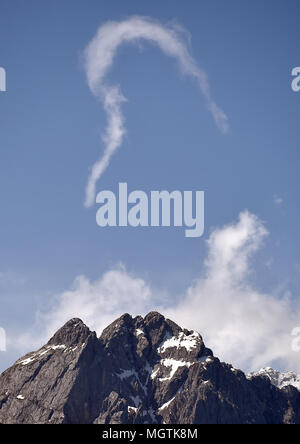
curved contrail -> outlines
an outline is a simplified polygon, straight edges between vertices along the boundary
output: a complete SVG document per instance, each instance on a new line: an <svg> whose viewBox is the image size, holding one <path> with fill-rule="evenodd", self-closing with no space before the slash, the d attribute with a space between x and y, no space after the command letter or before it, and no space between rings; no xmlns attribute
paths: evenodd
<svg viewBox="0 0 300 444"><path fill-rule="evenodd" d="M189 52L187 45L178 27L165 26L149 18L135 16L120 22L107 22L99 28L95 36L85 49L85 69L89 87L93 94L102 101L108 117L108 122L104 138L105 148L103 156L93 165L86 189L85 207L91 207L95 201L95 189L96 183L109 164L111 158L117 148L121 146L125 132L124 120L120 105L126 100L117 85L113 86L107 85L104 81L105 77L113 63L118 47L123 43L132 41L136 42L141 39L145 39L155 44L168 56L176 59L182 72L195 79L207 102L208 107L219 129L223 132L228 131L228 120L226 115L216 104L211 96L206 74L198 65Z"/></svg>

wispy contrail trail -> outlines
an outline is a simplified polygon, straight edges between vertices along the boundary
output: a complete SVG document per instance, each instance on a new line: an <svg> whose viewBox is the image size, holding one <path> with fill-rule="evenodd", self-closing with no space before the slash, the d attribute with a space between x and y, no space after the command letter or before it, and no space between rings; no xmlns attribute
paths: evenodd
<svg viewBox="0 0 300 444"><path fill-rule="evenodd" d="M121 109L121 103L126 101L120 90L119 86L111 86L105 83L104 79L113 63L118 47L123 43L132 41L136 42L141 39L145 39L155 44L168 56L176 59L182 72L195 79L207 102L208 107L219 129L223 132L228 131L228 119L225 113L217 105L212 98L206 74L198 65L189 52L187 45L178 27L165 26L149 18L135 16L120 22L107 22L99 28L95 36L85 49L85 68L89 87L93 94L103 102L108 118L108 124L104 138L105 148L103 156L93 165L86 189L85 207L91 207L95 201L95 189L96 183L109 164L111 158L117 148L121 146L125 132L124 121Z"/></svg>

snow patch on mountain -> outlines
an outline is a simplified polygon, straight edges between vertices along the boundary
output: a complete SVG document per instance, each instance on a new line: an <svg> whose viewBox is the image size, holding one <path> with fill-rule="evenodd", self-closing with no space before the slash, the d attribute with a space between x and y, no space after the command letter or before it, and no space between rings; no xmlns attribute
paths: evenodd
<svg viewBox="0 0 300 444"><path fill-rule="evenodd" d="M170 338L165 340L163 344L158 348L158 352L160 353L164 353L168 348L179 348L183 347L187 349L187 351L190 351L196 348L201 340L200 334L194 331L189 335L187 335L183 332L180 332L178 336L176 337L174 336Z"/></svg>
<svg viewBox="0 0 300 444"><path fill-rule="evenodd" d="M160 381L164 381L172 379L178 369L179 368L183 366L190 367L192 364L192 362L181 361L168 358L170 359L163 359L160 364L170 369L170 372L168 377L160 378L159 377Z"/></svg>
<svg viewBox="0 0 300 444"><path fill-rule="evenodd" d="M43 356L51 351L61 350L68 351L73 351L78 347L73 348L69 347L66 347L66 345L62 344L59 345L55 345L44 347L40 350L37 352L30 354L32 355L27 358L16 362L18 363L16 364L20 364L24 366L29 364L37 360Z"/></svg>

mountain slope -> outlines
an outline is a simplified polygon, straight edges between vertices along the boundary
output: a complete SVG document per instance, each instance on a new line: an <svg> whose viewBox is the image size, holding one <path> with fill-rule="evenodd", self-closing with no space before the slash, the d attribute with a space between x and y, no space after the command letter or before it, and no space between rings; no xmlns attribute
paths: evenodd
<svg viewBox="0 0 300 444"><path fill-rule="evenodd" d="M287 372L283 373L273 369L270 367L266 367L256 372L252 372L247 376L250 378L258 376L264 376L268 378L273 385L281 389L282 388L290 385L296 387L300 392L300 376L293 372Z"/></svg>
<svg viewBox="0 0 300 444"><path fill-rule="evenodd" d="M260 375L248 378L240 371L214 357L212 351L206 348L201 336L196 332L185 330L156 312L151 312L146 316L133 318L126 313L105 329L99 339L78 319L73 319L64 325L41 350L26 355L0 376L0 423L100 423L113 424L124 423L194 424L213 423L300 423L300 392L291 386L280 389L271 384L270 379Z"/></svg>

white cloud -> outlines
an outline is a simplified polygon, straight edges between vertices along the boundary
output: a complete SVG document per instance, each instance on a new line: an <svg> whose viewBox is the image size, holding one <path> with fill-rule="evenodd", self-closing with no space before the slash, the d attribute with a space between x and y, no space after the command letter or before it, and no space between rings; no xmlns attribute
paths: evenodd
<svg viewBox="0 0 300 444"><path fill-rule="evenodd" d="M137 277L127 272L122 264L114 269L104 273L102 277L92 283L86 276L78 276L73 283L72 288L55 296L52 307L47 313L37 313L37 324L43 330L42 337L36 340L33 332L18 339L17 346L22 347L31 345L37 347L43 342L48 341L51 336L66 322L72 318L79 317L88 325L91 330L95 330L99 333L113 320L126 312L136 314L145 313L152 308L153 300L150 289L144 280Z"/></svg>
<svg viewBox="0 0 300 444"><path fill-rule="evenodd" d="M254 215L246 211L241 213L237 222L214 230L207 241L208 251L202 275L187 289L178 302L173 301L171 295L164 299L143 280L127 272L123 266L106 272L99 280L92 282L83 276L77 277L72 288L56 296L52 309L47 313L39 317L41 325L46 325L42 336L45 341L71 317L80 317L92 329L100 334L103 328L124 312L143 315L151 310L158 310L182 326L199 331L203 336L207 346L211 347L216 355L221 359L245 370L253 370L270 365L279 366L284 370L294 370L300 372L299 353L293 352L291 331L300 323L300 308L292 299L290 294L283 291L281 298L276 294L268 294L258 290L251 282L252 269L254 254L261 248L268 233L262 221ZM22 340L29 350L38 344L32 340L32 335L23 336Z"/></svg>
<svg viewBox="0 0 300 444"><path fill-rule="evenodd" d="M292 302L289 293L283 293L282 297L261 292L251 283L251 262L253 255L262 245L264 239L268 234L262 222L255 215L245 212L241 214L238 222L214 231L208 241L208 256L204 275L188 289L187 293L179 304L167 311L168 315L180 323L198 330L204 335L207 344L211 346L217 356L244 369L256 369L273 363L287 369L293 369L300 371L299 356L292 351L291 345L292 341L291 334L292 328L299 324L300 316L300 309Z"/></svg>
<svg viewBox="0 0 300 444"><path fill-rule="evenodd" d="M103 102L108 119L108 124L104 138L105 149L102 157L93 165L86 189L85 206L90 207L95 202L95 186L97 181L108 166L112 155L121 146L125 132L124 120L121 108L122 102L126 101L118 86L110 86L105 83L105 78L112 65L118 49L121 44L129 42L136 43L143 38L155 44L168 56L176 59L183 74L192 77L196 82L203 94L207 102L208 108L220 130L225 133L228 129L228 120L226 115L212 99L206 74L198 65L190 53L184 37L186 33L179 25L165 26L149 18L135 16L120 22L109 22L101 26L94 37L85 50L85 68L89 87L93 94Z"/></svg>

